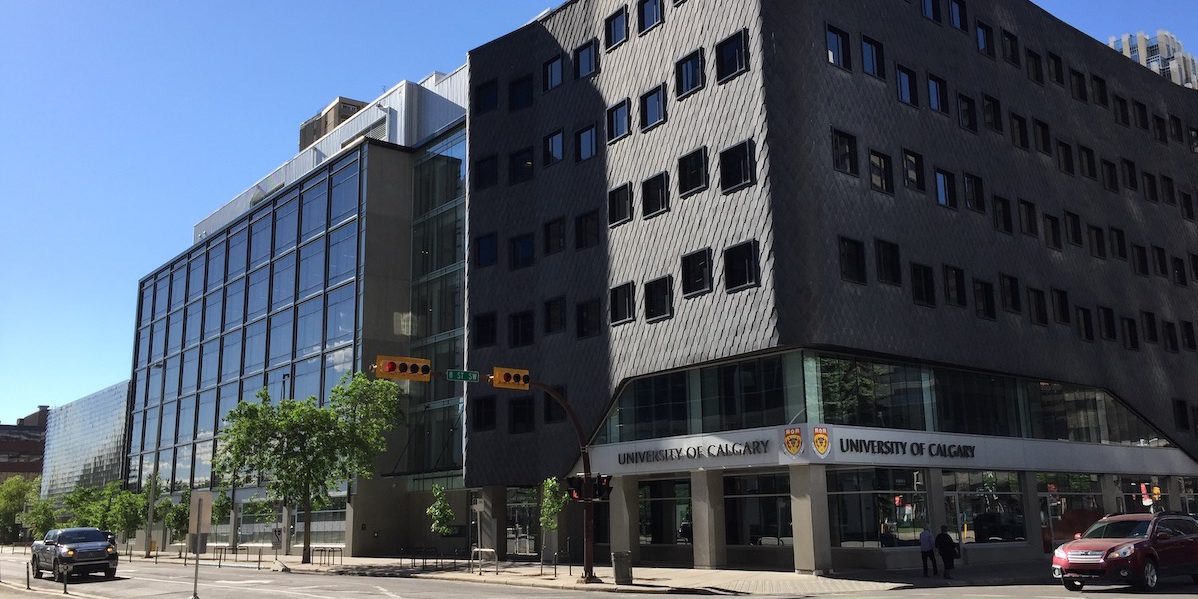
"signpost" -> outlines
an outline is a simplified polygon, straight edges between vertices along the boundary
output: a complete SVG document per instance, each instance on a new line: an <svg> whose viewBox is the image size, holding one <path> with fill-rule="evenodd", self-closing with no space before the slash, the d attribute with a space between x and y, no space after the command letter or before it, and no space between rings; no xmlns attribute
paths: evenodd
<svg viewBox="0 0 1198 599"><path fill-rule="evenodd" d="M197 491L192 494L189 513L190 547L195 554L195 569L193 583L193 594L191 599L198 599L198 578L200 554L205 551L207 538L211 531L213 497L211 491Z"/></svg>
<svg viewBox="0 0 1198 599"><path fill-rule="evenodd" d="M457 382L472 383L476 383L480 381L480 376L478 371L462 370L446 370L446 376L447 380Z"/></svg>

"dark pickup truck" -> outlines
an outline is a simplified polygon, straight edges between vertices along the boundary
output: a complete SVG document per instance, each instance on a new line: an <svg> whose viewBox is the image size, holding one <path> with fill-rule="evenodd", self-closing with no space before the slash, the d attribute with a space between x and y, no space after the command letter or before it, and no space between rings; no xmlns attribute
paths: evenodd
<svg viewBox="0 0 1198 599"><path fill-rule="evenodd" d="M49 530L44 539L32 544L31 568L36 578L41 578L43 570L52 573L56 581L61 581L62 577L102 572L110 579L115 577L118 563L118 554L108 534L95 528L70 528Z"/></svg>

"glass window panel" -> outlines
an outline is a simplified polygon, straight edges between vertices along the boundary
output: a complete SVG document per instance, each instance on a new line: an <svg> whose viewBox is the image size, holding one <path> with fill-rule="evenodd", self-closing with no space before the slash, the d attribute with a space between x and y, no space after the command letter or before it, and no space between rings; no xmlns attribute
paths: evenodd
<svg viewBox="0 0 1198 599"><path fill-rule="evenodd" d="M237 379L240 375L241 371L241 342L242 330L237 331L227 334L222 338L221 381L225 382Z"/></svg>
<svg viewBox="0 0 1198 599"><path fill-rule="evenodd" d="M194 393L197 389L199 369L199 353L198 349L191 349L184 353L182 363L180 393L185 394Z"/></svg>
<svg viewBox="0 0 1198 599"><path fill-rule="evenodd" d="M296 256L294 252L275 261L273 265L271 300L271 307L272 311L292 303L295 295L296 277Z"/></svg>
<svg viewBox="0 0 1198 599"><path fill-rule="evenodd" d="M268 307L270 272L270 268L264 268L251 272L248 278L248 286L246 316L246 321L251 321L266 314Z"/></svg>
<svg viewBox="0 0 1198 599"><path fill-rule="evenodd" d="M144 444L146 450L156 450L159 446L159 423L160 407L154 407L146 411L145 420L145 429Z"/></svg>
<svg viewBox="0 0 1198 599"><path fill-rule="evenodd" d="M274 255L279 255L295 247L297 236L298 214L298 203L295 199L296 192L290 194L290 200L283 200L285 203L277 208L274 214L275 223L274 240Z"/></svg>
<svg viewBox="0 0 1198 599"><path fill-rule="evenodd" d="M305 241L323 233L326 227L328 206L327 187L327 178L323 173L316 178L305 183L301 201L301 240Z"/></svg>
<svg viewBox="0 0 1198 599"><path fill-rule="evenodd" d="M352 347L345 348L325 354L324 371L324 393L321 399L326 400L330 397L332 388L340 384L342 377L351 370L353 361L353 354Z"/></svg>
<svg viewBox="0 0 1198 599"><path fill-rule="evenodd" d="M203 302L197 301L187 306L185 310L184 333L184 347L190 347L199 343L202 333Z"/></svg>
<svg viewBox="0 0 1198 599"><path fill-rule="evenodd" d="M171 401L163 404L161 416L160 435L160 446L167 447L174 445L176 440L177 412L178 407L176 401Z"/></svg>
<svg viewBox="0 0 1198 599"><path fill-rule="evenodd" d="M218 289L225 281L225 244L222 242L210 244L207 254L207 290L212 291Z"/></svg>
<svg viewBox="0 0 1198 599"><path fill-rule="evenodd" d="M642 481L638 483L639 513L639 545L672 545L691 542L692 534L690 481L685 479L670 480Z"/></svg>
<svg viewBox="0 0 1198 599"><path fill-rule="evenodd" d="M328 285L332 286L349 279L353 277L356 269L357 251L357 230L356 223L350 223L334 231L329 234L328 265Z"/></svg>
<svg viewBox="0 0 1198 599"><path fill-rule="evenodd" d="M205 343L202 347L201 352L200 375L200 388L207 388L215 385L219 382L220 360L220 341L215 339Z"/></svg>
<svg viewBox="0 0 1198 599"><path fill-rule="evenodd" d="M312 397L319 398L321 393L321 357L317 356L312 358L296 362L293 387L293 393L296 399L304 400Z"/></svg>
<svg viewBox="0 0 1198 599"><path fill-rule="evenodd" d="M236 406L240 401L240 386L237 382L220 386L220 391L218 404L218 418L217 425L219 430L223 430L227 425L227 416Z"/></svg>
<svg viewBox="0 0 1198 599"><path fill-rule="evenodd" d="M184 316L182 310L171 313L168 319L167 338L167 355L176 353L182 349Z"/></svg>
<svg viewBox="0 0 1198 599"><path fill-rule="evenodd" d="M225 303L224 326L226 330L240 325L244 322L245 314L245 285L246 281L244 278L231 282L225 289Z"/></svg>
<svg viewBox="0 0 1198 599"><path fill-rule="evenodd" d="M194 449L193 488L198 489L206 489L210 486L212 479L213 441L205 441L196 444Z"/></svg>
<svg viewBox="0 0 1198 599"><path fill-rule="evenodd" d="M326 347L331 347L354 340L355 322L356 295L354 285L348 285L329 292L327 296L327 307Z"/></svg>
<svg viewBox="0 0 1198 599"><path fill-rule="evenodd" d="M248 373L260 370L265 366L266 336L266 321L260 321L245 327L244 356L244 371Z"/></svg>
<svg viewBox="0 0 1198 599"><path fill-rule="evenodd" d="M324 240L319 240L301 247L299 255L299 298L305 298L324 289L325 281L325 263Z"/></svg>
<svg viewBox="0 0 1198 599"><path fill-rule="evenodd" d="M196 426L196 397L193 395L184 397L179 401L177 433L177 443L186 443L193 440Z"/></svg>
<svg viewBox="0 0 1198 599"><path fill-rule="evenodd" d="M818 360L820 380L820 400L825 422L833 424L924 430L924 396L926 391L921 369L895 366L855 360L821 356Z"/></svg>
<svg viewBox="0 0 1198 599"><path fill-rule="evenodd" d="M187 297L189 301L199 297L205 292L205 257L201 254L190 261L188 267L188 292Z"/></svg>
<svg viewBox="0 0 1198 599"><path fill-rule="evenodd" d="M166 360L165 366L163 400L172 400L177 398L179 393L180 371L181 357L177 355Z"/></svg>
<svg viewBox="0 0 1198 599"><path fill-rule="evenodd" d="M137 367L142 367L148 364L150 357L150 343L151 337L150 328L148 326L140 328L137 334L136 363Z"/></svg>
<svg viewBox="0 0 1198 599"><path fill-rule="evenodd" d="M171 486L171 492L177 492L186 489L190 489L191 481L192 455L192 447L189 445L177 449L174 463L175 468Z"/></svg>
<svg viewBox="0 0 1198 599"><path fill-rule="evenodd" d="M179 266L172 271L170 281L170 309L173 310L180 308L185 303L186 297L186 280L187 276L185 267Z"/></svg>
<svg viewBox="0 0 1198 599"><path fill-rule="evenodd" d="M270 357L269 366L273 367L290 362L292 355L292 332L293 320L291 310L287 310L270 317L269 349Z"/></svg>
<svg viewBox="0 0 1198 599"><path fill-rule="evenodd" d="M148 406L156 405L161 401L163 388L164 370L161 364L152 365L148 372L147 403Z"/></svg>
<svg viewBox="0 0 1198 599"><path fill-rule="evenodd" d="M272 243L271 234L272 222L268 215L264 218L259 218L250 225L250 241L249 268L253 269L268 262L271 256Z"/></svg>
<svg viewBox="0 0 1198 599"><path fill-rule="evenodd" d="M359 171L358 163L357 161L333 174L330 208L330 222L336 224L349 217L357 214L359 198Z"/></svg>
<svg viewBox="0 0 1198 599"><path fill-rule="evenodd" d="M165 274L161 274L155 284L153 308L153 318L156 319L165 315L169 310L169 292L170 286L169 276Z"/></svg>
<svg viewBox="0 0 1198 599"><path fill-rule="evenodd" d="M295 351L297 356L305 356L319 351L322 347L324 324L323 320L324 306L323 298L318 297L299 305L297 312Z"/></svg>
<svg viewBox="0 0 1198 599"><path fill-rule="evenodd" d="M205 299L204 304L203 338L208 339L212 338L220 334L223 321L223 307L222 294L218 291L208 295Z"/></svg>
<svg viewBox="0 0 1198 599"><path fill-rule="evenodd" d="M246 271L248 242L246 228L242 229L230 235L228 242L228 258L227 275L229 279L240 275Z"/></svg>

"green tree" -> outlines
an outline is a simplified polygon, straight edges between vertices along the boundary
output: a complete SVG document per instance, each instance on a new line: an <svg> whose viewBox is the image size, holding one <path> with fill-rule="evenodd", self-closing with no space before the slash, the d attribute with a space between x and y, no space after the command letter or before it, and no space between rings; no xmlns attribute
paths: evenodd
<svg viewBox="0 0 1198 599"><path fill-rule="evenodd" d="M390 381L369 379L361 373L344 376L339 385L333 389L328 406L318 406L314 396L304 400L284 399L274 405L266 389L258 392L258 402L242 402L227 415L228 426L220 433L215 468L221 479L240 486L252 485L258 473L269 473L267 492L271 499L287 504L297 503L304 515L303 563L311 563L311 527L313 511L327 505L330 492L351 478L373 476L373 460L387 448L387 434L400 419L398 387Z"/></svg>
<svg viewBox="0 0 1198 599"><path fill-rule="evenodd" d="M183 490L178 502L173 501L171 497L162 497L155 506L155 511L160 522L162 522L169 534L172 542L178 542L186 539L189 529L191 494L191 490Z"/></svg>
<svg viewBox="0 0 1198 599"><path fill-rule="evenodd" d="M432 487L433 503L427 508L426 513L429 517L431 521L431 525L430 529L434 534L445 536L451 535L453 531L452 527L456 517L451 506L447 500L444 487L435 483Z"/></svg>
<svg viewBox="0 0 1198 599"><path fill-rule="evenodd" d="M562 488L557 478L551 477L544 480L541 486L540 522L542 535L542 551L541 562L544 563L544 551L547 532L557 530L559 514L563 511L568 501L568 496Z"/></svg>
<svg viewBox="0 0 1198 599"><path fill-rule="evenodd" d="M147 504L145 495L127 490L119 490L110 503L111 525L111 530L118 532L127 539L135 535L137 530L145 524Z"/></svg>
<svg viewBox="0 0 1198 599"><path fill-rule="evenodd" d="M56 501L49 499L40 498L40 478L34 480L35 484L30 485L25 501L25 510L20 514L19 519L20 524L29 530L31 538L38 539L43 538L47 531L54 528L58 523L58 511Z"/></svg>
<svg viewBox="0 0 1198 599"><path fill-rule="evenodd" d="M18 519L24 509L28 497L36 484L36 489L40 494L40 478L32 480L17 476L12 476L0 483L0 540L7 542L13 542L18 538L20 530Z"/></svg>

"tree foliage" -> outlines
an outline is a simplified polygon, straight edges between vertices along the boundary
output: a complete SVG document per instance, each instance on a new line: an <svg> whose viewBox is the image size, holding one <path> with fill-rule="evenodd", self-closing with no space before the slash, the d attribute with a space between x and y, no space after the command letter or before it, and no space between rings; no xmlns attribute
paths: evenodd
<svg viewBox="0 0 1198 599"><path fill-rule="evenodd" d="M172 540L176 542L184 540L189 532L191 495L191 490L184 490L178 502L173 501L171 497L163 497L155 505L156 518L164 524Z"/></svg>
<svg viewBox="0 0 1198 599"><path fill-rule="evenodd" d="M17 476L12 476L0 483L0 540L7 542L15 541L19 536L21 526L18 520L20 514L24 511L27 499L35 488L40 494L40 478L32 480Z"/></svg>
<svg viewBox="0 0 1198 599"><path fill-rule="evenodd" d="M445 489L440 485L435 484L432 486L433 502L427 509L426 513L429 517L431 521L431 525L430 529L434 534L445 536L452 534L453 530L453 524L456 518L455 514L451 506L446 497Z"/></svg>
<svg viewBox="0 0 1198 599"><path fill-rule="evenodd" d="M29 530L31 538L42 538L48 530L53 529L58 522L58 511L55 500L40 498L40 477L33 481L28 490L25 500L25 509L18 517L19 524Z"/></svg>
<svg viewBox="0 0 1198 599"><path fill-rule="evenodd" d="M373 460L387 448L386 436L400 418L398 387L391 381L370 379L360 373L344 376L339 385L332 390L329 405L319 406L314 396L304 400L284 399L275 404L265 388L257 394L258 401L242 402L227 415L228 426L219 435L215 469L221 480L240 486L250 486L256 482L258 473L269 473L266 486L269 497L275 501L298 504L304 513L305 525L303 563L311 563L311 512L327 505L329 494L348 479L373 476Z"/></svg>
<svg viewBox="0 0 1198 599"><path fill-rule="evenodd" d="M568 496L562 488L558 479L551 477L544 480L542 484L542 497L540 511L540 522L542 530L551 531L558 529L558 516L565 507L568 501Z"/></svg>

